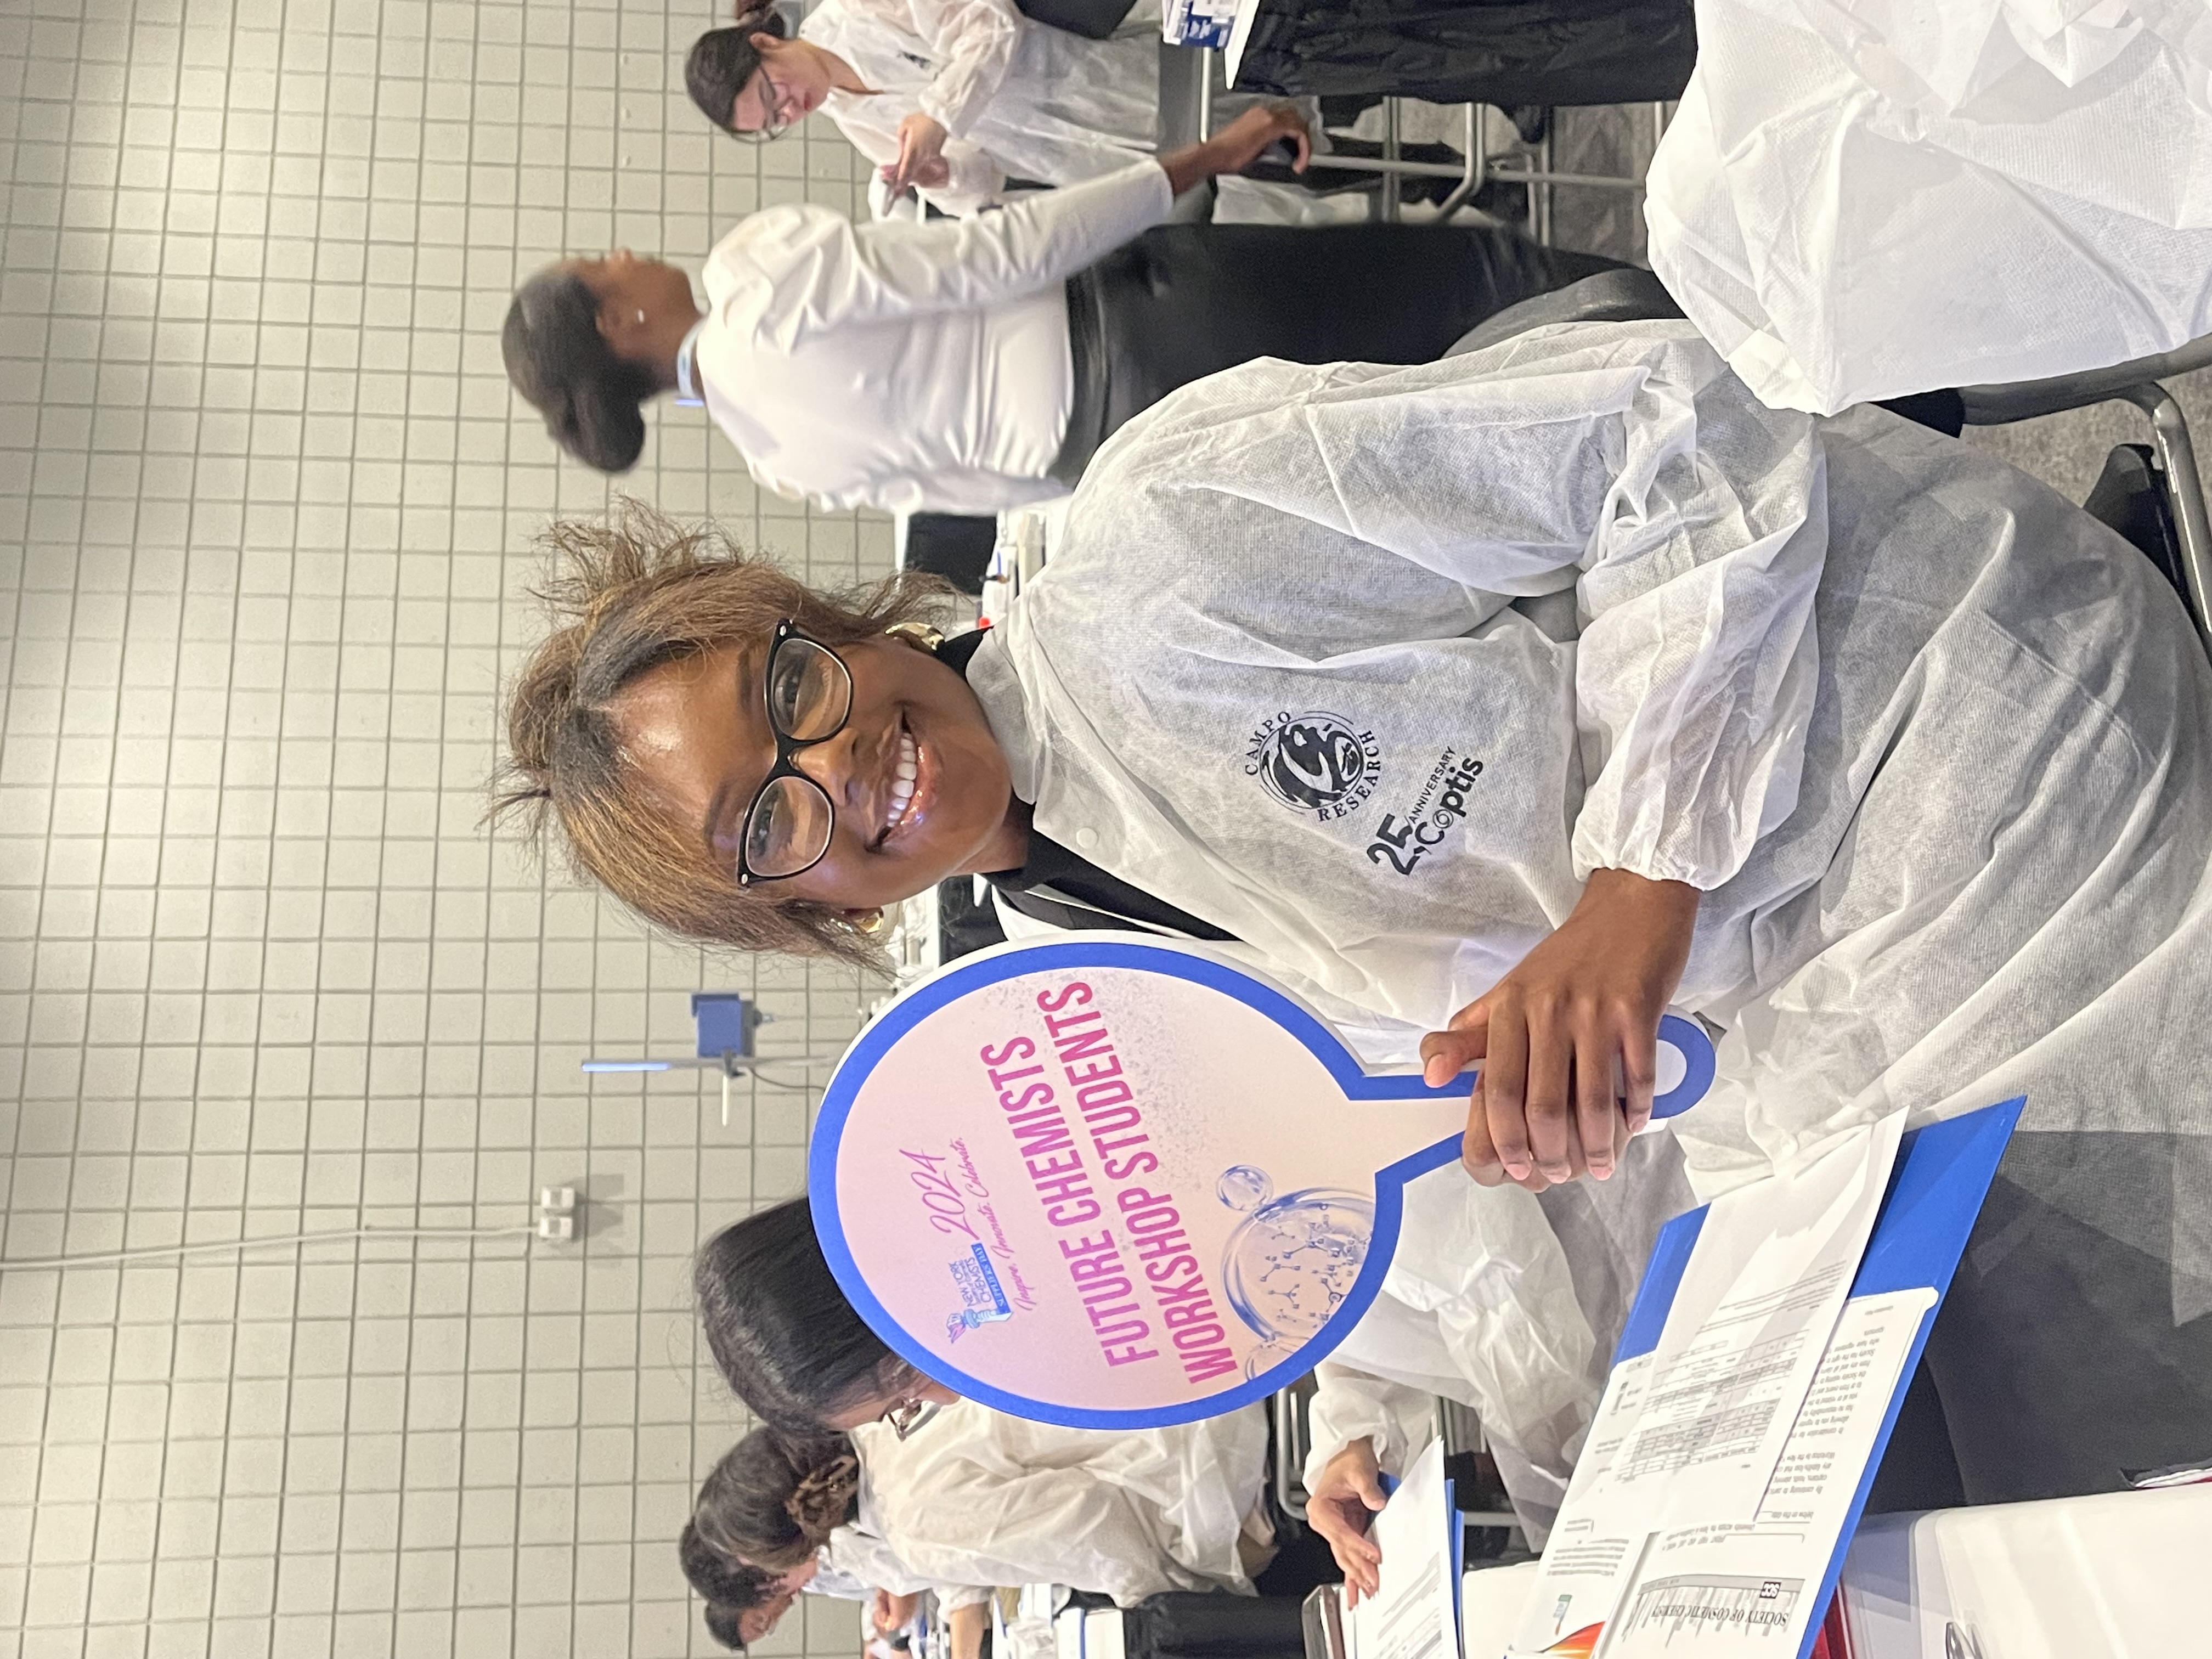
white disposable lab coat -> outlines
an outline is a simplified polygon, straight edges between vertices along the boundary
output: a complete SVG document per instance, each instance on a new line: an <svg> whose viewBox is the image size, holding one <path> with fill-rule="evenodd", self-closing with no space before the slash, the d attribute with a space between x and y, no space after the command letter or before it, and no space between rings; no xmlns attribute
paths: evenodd
<svg viewBox="0 0 2212 1659"><path fill-rule="evenodd" d="M1705 890L1679 1002L1723 1026L1713 1089L1674 1128L1699 1197L1727 1189L1835 1132L1905 1107L1917 1123L2026 1094L2025 1132L2115 1131L2172 1150L2165 1190L2067 1190L2054 1203L2171 1267L2176 1324L2211 1309L2212 1098L2200 1038L2212 956L2212 676L2177 603L2136 551L2027 477L1876 409L1829 421L1763 408L1684 324L1557 326L1424 368L1247 366L1186 388L1121 429L1085 474L1052 561L968 665L1038 830L1123 879L1237 936L1243 953L1338 1015L1373 1060L1401 1059L1566 915L1593 866L1686 880ZM1571 1375L1577 1314L1528 1257L1522 1283ZM1509 601L1571 587L1581 638L1554 642ZM1541 1389L1503 1425L1522 1445L1540 1443L1554 1395Z"/></svg>
<svg viewBox="0 0 2212 1659"><path fill-rule="evenodd" d="M1109 40L1097 40L1028 21L1008 0L825 0L805 18L799 36L843 58L873 91L869 96L835 91L823 107L857 149L878 166L896 158L898 125L908 114L925 113L947 129L948 184L920 193L945 212L963 216L1000 199L1009 176L1045 185L1068 185L1108 173L1153 150L1158 126L1159 22L1158 5L1146 0Z"/></svg>
<svg viewBox="0 0 2212 1659"><path fill-rule="evenodd" d="M944 1611L988 1600L991 1587L944 1583L919 1574L901 1559L889 1543L869 1528L874 1512L863 1470L859 1521L836 1528L817 1554L817 1570L805 1587L808 1591L844 1600L869 1601L878 1589L896 1595L933 1592Z"/></svg>
<svg viewBox="0 0 2212 1659"><path fill-rule="evenodd" d="M1006 1586L1050 1581L1108 1595L1126 1607L1163 1591L1223 1589L1249 1595L1252 1587L1240 1556L1240 1538L1265 1542L1264 1528L1254 1533L1265 1469L1267 1432L1264 1410L1255 1406L1199 1423L1150 1431L1079 1430L1024 1421L963 1400L944 1408L902 1443L886 1425L867 1424L851 1433L865 1475L860 1521L914 1570L943 1582Z"/></svg>
<svg viewBox="0 0 2212 1659"><path fill-rule="evenodd" d="M1650 170L1647 210L1652 269L1753 390L1770 404L1823 412L1931 388L2045 378L2167 349L2212 330L2212 13L2197 0L1951 0L1915 7L1882 0L1697 0L1698 63Z"/></svg>
<svg viewBox="0 0 2212 1659"><path fill-rule="evenodd" d="M1534 1197L1516 1187L1480 1188L1458 1164L1425 1174L1407 1186L1400 1237L1377 1303L1322 1367L1309 1415L1308 1487L1330 1459L1354 1439L1371 1438L1381 1467L1396 1475L1425 1443L1434 1395L1455 1400L1475 1410L1532 1546L1541 1548L1596 1406L1627 1310L1659 1227L1692 1203L1676 1141L1662 1132L1637 1138L1611 1182L1571 1183Z"/></svg>

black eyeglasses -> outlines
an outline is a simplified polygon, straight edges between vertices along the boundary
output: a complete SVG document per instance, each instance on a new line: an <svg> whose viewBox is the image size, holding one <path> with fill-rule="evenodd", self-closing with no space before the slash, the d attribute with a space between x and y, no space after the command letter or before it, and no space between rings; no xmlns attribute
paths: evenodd
<svg viewBox="0 0 2212 1659"><path fill-rule="evenodd" d="M735 137L745 142L765 143L781 137L793 123L786 114L792 96L762 64L754 73L759 82L758 100L763 112L763 125L749 130L735 125L734 96L732 123L727 130Z"/></svg>
<svg viewBox="0 0 2212 1659"><path fill-rule="evenodd" d="M747 809L738 838L737 875L740 885L800 875L820 861L831 845L836 815L829 793L793 764L797 751L836 737L844 727L851 712L852 684L849 672L833 649L808 636L788 617L778 624L770 641L764 677L764 704L777 750L775 763Z"/></svg>
<svg viewBox="0 0 2212 1659"><path fill-rule="evenodd" d="M937 1403L910 1396L889 1408L877 1419L891 1427L897 1440L903 1442L933 1419L939 1408Z"/></svg>

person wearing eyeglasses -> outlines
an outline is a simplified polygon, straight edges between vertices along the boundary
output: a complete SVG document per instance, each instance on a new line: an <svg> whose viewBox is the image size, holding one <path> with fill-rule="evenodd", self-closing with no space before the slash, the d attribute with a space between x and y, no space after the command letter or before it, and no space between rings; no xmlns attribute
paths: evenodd
<svg viewBox="0 0 2212 1659"><path fill-rule="evenodd" d="M772 1632L811 1574L773 1572L742 1560L706 1541L695 1524L687 1522L678 1541L678 1565L689 1583L705 1602L703 1622L717 1644L741 1654Z"/></svg>
<svg viewBox="0 0 2212 1659"><path fill-rule="evenodd" d="M684 65L687 90L706 118L738 137L771 139L819 109L877 168L887 196L914 189L939 210L961 217L1003 199L1009 176L1038 185L1066 185L1112 173L1154 150L1158 112L1158 9L1141 8L1106 39L1092 39L1030 20L1009 0L823 0L789 39L781 16L767 5L741 6L732 24L707 32L691 46Z"/></svg>
<svg viewBox="0 0 2212 1659"><path fill-rule="evenodd" d="M1242 167L1277 141L1307 143L1295 111L1250 110L1208 141L971 220L855 224L826 205L792 204L751 215L718 244L705 264L703 309L683 270L624 252L562 262L538 273L515 295L501 333L507 374L563 451L614 473L635 465L646 443L643 405L666 393L705 409L764 487L829 507L988 514L1064 495L1104 439L1133 413L1191 379L1264 355L1303 361L1425 362L1495 310L1607 262L1540 247L1510 229L1469 226L1361 225L1317 228L1164 224L1174 195L1202 179Z"/></svg>
<svg viewBox="0 0 2212 1659"><path fill-rule="evenodd" d="M1673 1005L1720 1028L1711 1090L1672 1125L1694 1194L1707 1199L1901 1108L1919 1125L2025 1095L2027 1112L1933 1340L1931 1362L1967 1494L1980 1502L2064 1494L2197 1455L2212 1428L2212 1324L2191 1218L2212 1202L2212 1097L2197 1011L2212 990L2212 665L2165 577L2125 540L2031 478L1879 408L1826 418L1763 407L1686 324L1557 324L1415 368L1257 362L1184 388L1121 430L1084 478L1048 567L985 632L916 648L930 595L909 582L841 599L642 517L565 532L588 552L510 707L511 759L586 870L655 923L716 944L868 962L881 908L962 874L987 879L1009 927L1132 927L1209 941L1285 982L1335 1019L1370 1063L1419 1065L1439 1085L1479 1064L1463 1156L1473 1179L1530 1188L1613 1171L1650 1110L1657 1020Z"/></svg>
<svg viewBox="0 0 2212 1659"><path fill-rule="evenodd" d="M805 1565L825 1547L862 1546L933 1585L1009 1585L1049 1581L1110 1597L1124 1607L1173 1591L1225 1591L1245 1596L1279 1586L1310 1570L1316 1550L1279 1553L1262 1501L1267 1440L1265 1407L1255 1404L1200 1422L1139 1431L1068 1428L1010 1417L929 1384L926 1397L909 1382L872 1397L824 1395L813 1425L756 1430L726 1455L701 1492L700 1529L742 1559L773 1571ZM787 1407L780 1389L749 1395L763 1368L793 1377L823 1377L825 1353L861 1328L823 1261L805 1200L792 1200L728 1227L703 1249L696 1270L709 1346L748 1405ZM795 1299L800 1276L817 1275L817 1295ZM814 1316L783 1326L771 1310L775 1306ZM949 1607L980 1599L981 1592L945 1591Z"/></svg>

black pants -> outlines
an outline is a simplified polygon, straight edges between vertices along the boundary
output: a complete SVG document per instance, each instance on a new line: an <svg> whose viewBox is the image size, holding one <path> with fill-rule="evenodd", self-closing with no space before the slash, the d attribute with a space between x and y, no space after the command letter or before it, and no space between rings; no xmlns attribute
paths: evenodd
<svg viewBox="0 0 2212 1659"><path fill-rule="evenodd" d="M1126 1650L1136 1659L1304 1659L1301 1595L1244 1596L1220 1593L1173 1592L1151 1597L1125 1614Z"/></svg>
<svg viewBox="0 0 2212 1659"><path fill-rule="evenodd" d="M1546 248L1510 230L1450 225L1366 224L1321 228L1207 224L1158 227L1079 274L1067 284L1075 386L1067 436L1050 476L1072 486L1100 444L1125 422L1183 385L1263 356L1314 364L1340 362L1408 365L1434 361L1473 325L1506 306L1615 265L1607 259Z"/></svg>
<svg viewBox="0 0 2212 1659"><path fill-rule="evenodd" d="M1607 104L1679 98L1695 61L1695 31L1691 0L1262 0L1249 31L1237 82L1238 90L1330 96L1390 93L1443 103L1475 102L1500 106Z"/></svg>
<svg viewBox="0 0 2212 1659"><path fill-rule="evenodd" d="M1304 1659L1303 1606L1306 1595L1317 1583L1342 1582L1326 1541L1306 1528L1283 1528L1277 1557L1254 1583L1257 1595L1249 1597L1218 1593L1170 1592L1151 1597L1126 1614L1125 1633L1128 1651L1138 1659Z"/></svg>

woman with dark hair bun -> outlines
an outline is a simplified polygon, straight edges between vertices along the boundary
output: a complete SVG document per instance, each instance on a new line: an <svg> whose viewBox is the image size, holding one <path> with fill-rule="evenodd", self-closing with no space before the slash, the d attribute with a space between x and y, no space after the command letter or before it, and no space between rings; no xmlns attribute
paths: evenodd
<svg viewBox="0 0 2212 1659"><path fill-rule="evenodd" d="M1279 143L1307 157L1303 118L1284 105L1247 112L1206 142L971 220L859 224L820 204L786 204L748 216L708 258L703 310L682 270L622 252L554 265L516 294L501 340L509 377L565 451L605 471L634 465L644 444L641 404L665 392L709 411L762 485L830 507L987 514L1063 495L1100 444L1128 416L1188 381L1261 356L1306 362L1427 362L1494 311L1604 262L1540 248L1509 229L1468 226L1352 225L1306 230L1275 226L1164 225L1175 196L1212 175L1240 170Z"/></svg>
<svg viewBox="0 0 2212 1659"><path fill-rule="evenodd" d="M988 1585L1049 1581L1110 1596L1123 1606L1174 1591L1226 1591L1249 1596L1276 1557L1273 1529L1261 1504L1267 1436L1264 1409L1255 1405L1202 1422L1135 1432L1059 1427L1013 1418L958 1400L918 1415L858 1425L847 1435L755 1430L722 1459L701 1488L693 1521L701 1537L744 1560L813 1577L817 1563L890 1590L933 1589L947 1612L982 1601ZM757 1304L788 1291L749 1285L733 1288L733 1297ZM763 1327L756 1318L743 1340L757 1341ZM725 1328L714 1346L723 1353L732 1334ZM710 1311L707 1328L716 1337L718 1316Z"/></svg>
<svg viewBox="0 0 2212 1659"><path fill-rule="evenodd" d="M947 1584L922 1578L902 1563L883 1540L867 1530L860 1514L859 1468L849 1438L835 1432L786 1433L762 1427L747 1435L719 1461L702 1484L684 1534L700 1552L763 1576L787 1596L799 1591L871 1604L870 1620L885 1635L908 1624L921 1593L933 1593L940 1613L951 1615L988 1599L988 1587ZM694 1585L708 1593L696 1573Z"/></svg>
<svg viewBox="0 0 2212 1659"><path fill-rule="evenodd" d="M764 1421L800 1438L885 1418L895 1423L917 1420L929 1406L947 1404L958 1397L892 1353L847 1301L820 1249L807 1200L796 1198L727 1226L705 1243L695 1263L694 1278L706 1334L718 1366L740 1400Z"/></svg>
<svg viewBox="0 0 2212 1659"><path fill-rule="evenodd" d="M640 405L665 389L650 366L619 354L601 321L602 301L585 271L585 262L569 261L537 274L516 294L502 331L502 356L510 382L544 416L549 431L561 447L602 472L620 473L634 465L645 443L645 424ZM600 286L629 277L649 283L658 276L666 312L676 314L676 284L682 283L681 307L690 307L689 281L670 268L637 260L619 250L598 264ZM641 320L648 314L642 306L635 307Z"/></svg>
<svg viewBox="0 0 2212 1659"><path fill-rule="evenodd" d="M894 1628L908 1620L918 1593L934 1589L944 1609L986 1598L988 1589L954 1589L915 1579L882 1544L847 1524L854 1506L855 1467L844 1437L815 1434L790 1437L762 1428L753 1431L720 1460L703 1482L678 1544L679 1563L692 1588L707 1601L706 1624L720 1644L742 1651L773 1629L802 1591L865 1602L874 1600L878 1627Z"/></svg>

